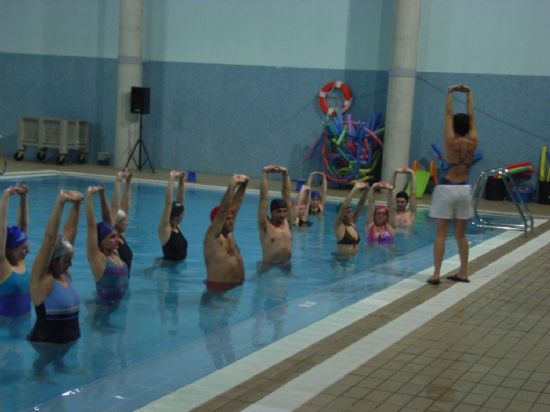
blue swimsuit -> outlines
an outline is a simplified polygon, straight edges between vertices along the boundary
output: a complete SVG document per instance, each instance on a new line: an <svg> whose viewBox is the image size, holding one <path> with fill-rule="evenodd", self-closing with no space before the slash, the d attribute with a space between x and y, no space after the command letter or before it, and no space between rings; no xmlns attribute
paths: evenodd
<svg viewBox="0 0 550 412"><path fill-rule="evenodd" d="M56 279L52 290L44 302L35 307L37 319L32 331L27 338L32 341L54 343L67 343L75 340L80 337L79 321L79 315L80 299L71 279L67 276L68 287L64 287L62 283Z"/></svg>
<svg viewBox="0 0 550 412"><path fill-rule="evenodd" d="M30 275L28 270L25 270L25 272L21 274L13 272L2 282L0 284L0 316L15 318L25 314L29 312L31 307L30 286Z"/></svg>
<svg viewBox="0 0 550 412"><path fill-rule="evenodd" d="M129 285L129 272L128 267L124 261L122 265L118 266L108 258L106 258L106 266L100 281L96 282L96 290L98 303L105 304L111 304L120 301L123 297Z"/></svg>

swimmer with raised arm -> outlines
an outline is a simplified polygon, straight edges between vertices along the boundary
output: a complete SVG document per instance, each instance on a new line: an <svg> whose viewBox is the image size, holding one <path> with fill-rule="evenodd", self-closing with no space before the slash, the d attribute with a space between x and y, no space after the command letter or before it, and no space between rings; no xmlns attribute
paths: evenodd
<svg viewBox="0 0 550 412"><path fill-rule="evenodd" d="M105 197L103 186L90 186L87 190L86 207L87 205L87 226L88 230L87 243L87 256L96 284L97 302L103 305L109 305L117 303L123 298L129 285L129 271L127 265L120 257L118 253L118 248L121 241L117 231L108 222L102 221L96 224L95 219L93 206L94 200L94 194L98 194L103 208L107 204Z"/></svg>
<svg viewBox="0 0 550 412"><path fill-rule="evenodd" d="M395 223L396 227L409 228L414 224L416 215L417 200L416 195L416 176L414 171L409 168L400 168L395 170L393 180L393 186L396 187L397 174L408 174L410 177L410 198L405 191L398 192L395 196Z"/></svg>
<svg viewBox="0 0 550 412"><path fill-rule="evenodd" d="M458 246L460 261L460 266L458 273L448 276L450 280L460 282L469 282L468 275L468 263L469 247L466 235L466 228L472 213L470 199L469 171L474 159L474 154L478 144L478 132L474 114L474 107L473 94L469 86L461 84L451 86L448 90L445 109L444 130L445 149L444 150L445 160L449 163L444 176L439 178L440 184L435 188L430 209L430 217L436 218L436 237L434 243L434 273L426 282L436 285L440 283L441 267L445 250L445 241L447 236L449 222L453 221L455 238ZM453 103L453 93L464 93L466 97L466 105L467 113L460 113L454 114Z"/></svg>
<svg viewBox="0 0 550 412"><path fill-rule="evenodd" d="M375 183L370 187L368 195L368 211L366 225L366 229L367 241L375 243L391 243L394 241L395 229L395 224L394 187L390 184L381 180L380 182ZM387 189L388 191L387 205L375 205L374 192L377 188Z"/></svg>
<svg viewBox="0 0 550 412"><path fill-rule="evenodd" d="M48 221L42 243L32 267L31 278L31 294L36 313L36 321L28 339L34 342L61 343L68 343L80 338L79 316L80 298L74 285L69 271L74 253L74 244L77 232L80 206L83 196L80 192L62 190L57 199L52 215ZM72 203L72 208L64 226L63 235L58 234L62 214L65 203Z"/></svg>
<svg viewBox="0 0 550 412"><path fill-rule="evenodd" d="M234 175L231 179L226 192L219 205L213 208L210 213L211 224L206 232L203 245L205 262L207 270L207 276L206 285L208 290L215 291L224 291L240 285L244 280L244 266L242 256L233 236L233 231L236 219L241 206L249 178L243 175Z"/></svg>
<svg viewBox="0 0 550 412"><path fill-rule="evenodd" d="M25 258L29 251L27 233L29 224L28 201L27 195L28 187L22 182L5 189L0 200L0 319L4 317L9 321L29 313L31 308L31 299L29 287L30 277ZM20 201L17 225L7 227L9 199L14 195L19 195Z"/></svg>
<svg viewBox="0 0 550 412"><path fill-rule="evenodd" d="M164 260L179 261L186 259L187 253L188 243L181 230L180 225L184 218L185 178L186 175L184 171L172 170L170 173L168 183L163 212L159 223L158 232L159 239L162 247ZM173 188L175 180L178 180L178 188L176 201L173 201Z"/></svg>
<svg viewBox="0 0 550 412"><path fill-rule="evenodd" d="M298 227L308 227L312 224L309 220L309 212L311 200L311 189L309 185L303 184L301 188L296 202L293 206L294 211L293 212L293 226Z"/></svg>
<svg viewBox="0 0 550 412"><path fill-rule="evenodd" d="M131 268L133 253L125 238L124 234L128 225L128 216L129 210L132 173L127 169L118 172L115 182L110 210L111 216L109 223L111 223L118 234L120 239L120 243L118 249L119 257L127 264L129 271ZM122 181L125 181L124 191L121 199L120 194ZM104 216L102 220L106 220L106 216Z"/></svg>
<svg viewBox="0 0 550 412"><path fill-rule="evenodd" d="M263 168L260 186L260 197L258 213L258 224L262 249L263 263L267 264L284 265L290 263L292 248L292 237L290 227L290 223L292 220L291 212L290 190L291 182L286 167L270 165ZM281 192L282 198L273 199L270 204L270 217L267 216L268 199L268 175L271 173L280 173L282 176L282 187Z"/></svg>
<svg viewBox="0 0 550 412"><path fill-rule="evenodd" d="M311 191L309 211L309 215L315 216L319 216L323 214L325 206L327 195L327 180L325 174L321 172L312 172L309 176L307 181L307 185ZM313 180L315 176L320 176L322 181L321 184L321 192L316 191L312 190L313 188Z"/></svg>
<svg viewBox="0 0 550 412"><path fill-rule="evenodd" d="M357 229L356 224L361 214L365 204L367 193L368 184L362 181L358 181L354 185L341 205L334 222L334 227L337 243L337 254L340 256L349 256L355 254L359 249L360 235ZM358 191L363 192L355 211L351 206L351 202Z"/></svg>

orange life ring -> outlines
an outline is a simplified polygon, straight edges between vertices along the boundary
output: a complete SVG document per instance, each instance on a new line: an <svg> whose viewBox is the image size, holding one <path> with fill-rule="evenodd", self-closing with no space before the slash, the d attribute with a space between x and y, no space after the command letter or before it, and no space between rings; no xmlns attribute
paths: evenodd
<svg viewBox="0 0 550 412"><path fill-rule="evenodd" d="M352 101L352 94L350 89L348 85L341 81L333 81L328 83L322 87L319 96L319 101L320 107L323 113L329 115L333 116L337 114L337 110L327 104L326 97L329 94L335 89L339 89L342 93L344 98L344 102L341 107L341 112L344 113L350 108Z"/></svg>

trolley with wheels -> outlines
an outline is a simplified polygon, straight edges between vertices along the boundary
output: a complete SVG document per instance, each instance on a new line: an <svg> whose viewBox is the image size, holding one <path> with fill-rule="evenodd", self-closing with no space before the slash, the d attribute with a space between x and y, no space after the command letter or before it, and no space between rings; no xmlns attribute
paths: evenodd
<svg viewBox="0 0 550 412"><path fill-rule="evenodd" d="M62 165L69 150L78 150L77 163L84 163L88 152L89 142L89 123L85 121L50 118L44 118L24 117L19 119L17 139L17 150L13 158L18 161L23 160L26 147L37 147L38 149L36 156L38 160L45 160L48 149L58 149L58 155L56 160L57 164Z"/></svg>

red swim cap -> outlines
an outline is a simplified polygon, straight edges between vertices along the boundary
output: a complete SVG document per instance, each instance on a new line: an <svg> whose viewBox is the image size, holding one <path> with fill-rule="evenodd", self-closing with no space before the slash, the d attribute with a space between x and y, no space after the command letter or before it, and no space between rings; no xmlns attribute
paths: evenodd
<svg viewBox="0 0 550 412"><path fill-rule="evenodd" d="M218 213L220 208L219 206L216 206L211 210L210 215L210 219L212 223L216 217ZM227 213L227 217L233 217L234 215L232 211L230 211Z"/></svg>

